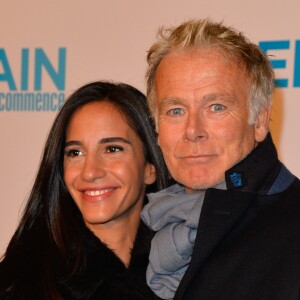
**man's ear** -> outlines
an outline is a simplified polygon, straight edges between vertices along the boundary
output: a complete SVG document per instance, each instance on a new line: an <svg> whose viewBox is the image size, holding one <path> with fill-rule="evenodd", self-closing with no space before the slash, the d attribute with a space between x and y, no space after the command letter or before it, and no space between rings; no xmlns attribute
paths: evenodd
<svg viewBox="0 0 300 300"><path fill-rule="evenodd" d="M256 142L262 142L266 137L269 131L269 125L271 110L271 108L262 108L256 120L255 125L255 138Z"/></svg>
<svg viewBox="0 0 300 300"><path fill-rule="evenodd" d="M147 164L145 168L144 177L144 183L147 185L149 185L155 182L156 178L156 170L153 164L147 162Z"/></svg>

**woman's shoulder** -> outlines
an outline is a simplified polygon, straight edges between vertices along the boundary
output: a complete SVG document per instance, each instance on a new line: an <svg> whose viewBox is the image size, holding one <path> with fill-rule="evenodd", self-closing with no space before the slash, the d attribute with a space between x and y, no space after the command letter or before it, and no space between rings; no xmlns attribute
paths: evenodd
<svg viewBox="0 0 300 300"><path fill-rule="evenodd" d="M88 229L84 231L85 266L81 268L67 280L62 278L59 282L60 289L65 299L125 299L152 299L152 293L146 283L146 271L151 240L153 234L142 222L139 227L137 235L132 252L131 262L127 269L115 253L110 249L96 237Z"/></svg>
<svg viewBox="0 0 300 300"><path fill-rule="evenodd" d="M114 277L124 272L125 267L112 250L111 250L103 243L87 228L82 228L81 235L83 255L83 263L73 272L69 275L62 274L58 279L58 287L64 298L65 299L92 299L93 295L99 290L104 291ZM71 257L70 262L73 266L76 262L76 257Z"/></svg>

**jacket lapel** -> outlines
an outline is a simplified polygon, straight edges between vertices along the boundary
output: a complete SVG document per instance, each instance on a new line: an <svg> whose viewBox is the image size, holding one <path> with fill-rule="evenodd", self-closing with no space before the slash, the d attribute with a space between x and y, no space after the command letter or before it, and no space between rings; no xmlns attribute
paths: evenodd
<svg viewBox="0 0 300 300"><path fill-rule="evenodd" d="M252 201L256 198L255 194L245 192L217 190L218 189L208 189L205 198L201 212L192 258L188 268L180 284L174 299L179 299L184 292L187 284L198 270L202 268L204 264L212 253L225 238L232 229L239 224L239 222L247 211Z"/></svg>

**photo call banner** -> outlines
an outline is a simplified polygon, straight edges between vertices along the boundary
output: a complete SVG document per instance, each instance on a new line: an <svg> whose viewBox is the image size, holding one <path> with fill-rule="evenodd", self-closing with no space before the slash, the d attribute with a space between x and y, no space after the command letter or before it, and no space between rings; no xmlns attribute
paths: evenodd
<svg viewBox="0 0 300 300"><path fill-rule="evenodd" d="M155 0L151 1L135 0L128 1L116 0L105 1L101 0L28 1L2 0L0 11L0 141L0 181L2 194L0 200L0 255L3 254L12 235L15 230L34 180L49 129L59 109L69 95L82 85L92 81L103 80L128 83L146 92L145 78L147 50L155 40L159 27L178 25L187 19L205 18L220 21L241 31L269 55L276 77L276 86L270 128L280 159L296 176L300 177L300 118L298 113L300 109L300 0L279 1L273 0L220 1L216 0L161 1Z"/></svg>

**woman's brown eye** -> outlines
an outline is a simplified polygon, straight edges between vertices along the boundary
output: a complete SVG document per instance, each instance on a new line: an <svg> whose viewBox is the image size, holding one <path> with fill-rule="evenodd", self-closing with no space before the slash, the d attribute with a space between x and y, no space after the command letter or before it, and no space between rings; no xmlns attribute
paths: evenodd
<svg viewBox="0 0 300 300"><path fill-rule="evenodd" d="M80 151L78 150L67 150L69 151L65 151L65 155L68 157L75 157L80 155Z"/></svg>
<svg viewBox="0 0 300 300"><path fill-rule="evenodd" d="M123 151L124 149L123 147L119 146L111 146L107 147L107 152L111 153L120 152L118 151Z"/></svg>

